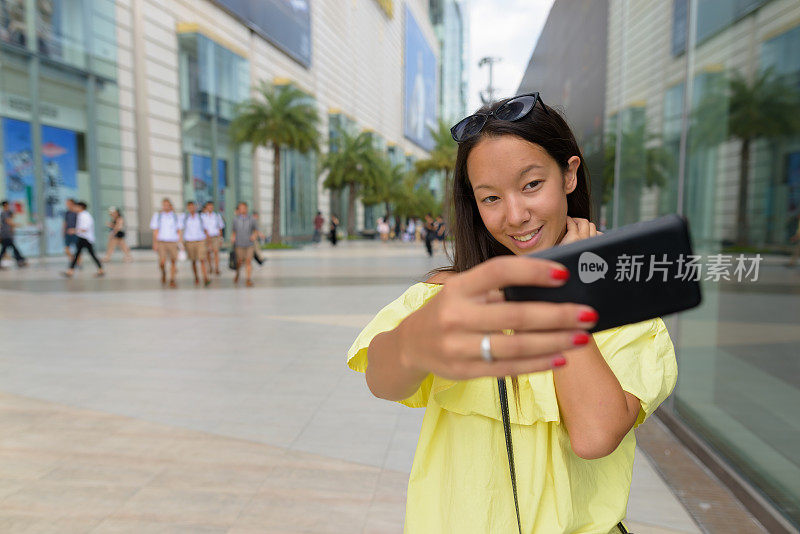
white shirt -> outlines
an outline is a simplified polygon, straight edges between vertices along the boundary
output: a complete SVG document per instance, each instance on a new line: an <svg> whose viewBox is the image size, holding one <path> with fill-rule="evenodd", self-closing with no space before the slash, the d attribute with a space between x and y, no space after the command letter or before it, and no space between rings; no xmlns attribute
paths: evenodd
<svg viewBox="0 0 800 534"><path fill-rule="evenodd" d="M184 231L183 238L186 242L204 241L206 238L206 234L203 222L200 214L195 212L194 217L188 213L184 213L182 216L182 226Z"/></svg>
<svg viewBox="0 0 800 534"><path fill-rule="evenodd" d="M178 231L182 229L181 222L178 216L174 211L166 212L161 211L153 215L150 225L150 230L158 230L157 240L165 242L178 242Z"/></svg>
<svg viewBox="0 0 800 534"><path fill-rule="evenodd" d="M208 212L202 212L201 216L204 226L210 237L215 237L221 235L221 229L225 227L225 224L218 212L206 213Z"/></svg>
<svg viewBox="0 0 800 534"><path fill-rule="evenodd" d="M94 226L94 221L92 215L86 210L79 212L76 220L75 235L81 238L85 239L91 243L95 243Z"/></svg>

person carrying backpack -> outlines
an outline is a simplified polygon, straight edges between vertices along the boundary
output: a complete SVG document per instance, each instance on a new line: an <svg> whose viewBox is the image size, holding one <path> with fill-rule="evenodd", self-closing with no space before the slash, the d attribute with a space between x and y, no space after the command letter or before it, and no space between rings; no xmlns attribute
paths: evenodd
<svg viewBox="0 0 800 534"><path fill-rule="evenodd" d="M178 245L182 238L182 229L181 222L174 210L171 201L165 197L162 201L162 210L154 215L151 220L150 227L153 232L153 250L158 253L162 285L167 284L166 273L166 262L168 258L171 265L169 287L176 288L177 261L179 249Z"/></svg>

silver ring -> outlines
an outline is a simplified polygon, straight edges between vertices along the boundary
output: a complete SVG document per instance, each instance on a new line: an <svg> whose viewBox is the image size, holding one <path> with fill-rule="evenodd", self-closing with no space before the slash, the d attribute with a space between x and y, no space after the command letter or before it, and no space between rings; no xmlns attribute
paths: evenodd
<svg viewBox="0 0 800 534"><path fill-rule="evenodd" d="M490 336L491 335L487 334L482 337L481 343L481 356L485 361L490 363L494 361L491 351Z"/></svg>

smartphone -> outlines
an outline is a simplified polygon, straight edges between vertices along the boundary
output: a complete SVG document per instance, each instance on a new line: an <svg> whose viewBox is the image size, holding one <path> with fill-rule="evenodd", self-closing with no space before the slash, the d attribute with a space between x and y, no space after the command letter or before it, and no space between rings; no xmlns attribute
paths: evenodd
<svg viewBox="0 0 800 534"><path fill-rule="evenodd" d="M600 331L690 309L699 305L702 299L697 268L699 258L693 255L687 222L683 217L673 214L653 220L627 225L598 236L534 253L529 256L560 262L570 271L570 278L563 286L554 288L529 286L505 287L504 292L507 301L539 301L580 303L591 306L598 312L599 320L590 332Z"/></svg>

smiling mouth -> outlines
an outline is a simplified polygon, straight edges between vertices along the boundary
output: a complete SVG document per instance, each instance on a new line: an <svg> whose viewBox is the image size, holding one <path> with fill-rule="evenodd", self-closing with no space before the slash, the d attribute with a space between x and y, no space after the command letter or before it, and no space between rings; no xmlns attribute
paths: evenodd
<svg viewBox="0 0 800 534"><path fill-rule="evenodd" d="M516 235L510 235L510 237L516 241L522 242L526 242L532 239L541 231L541 227L528 234Z"/></svg>

